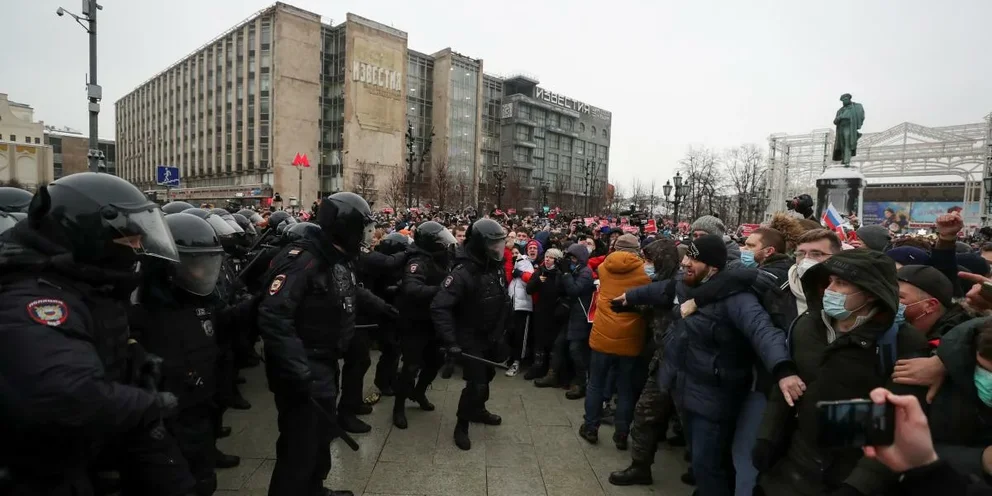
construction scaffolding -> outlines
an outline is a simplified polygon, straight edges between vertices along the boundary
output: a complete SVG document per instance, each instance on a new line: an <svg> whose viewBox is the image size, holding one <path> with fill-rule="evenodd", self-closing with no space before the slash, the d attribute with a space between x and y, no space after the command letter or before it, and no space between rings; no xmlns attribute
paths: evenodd
<svg viewBox="0 0 992 496"><path fill-rule="evenodd" d="M873 179L899 178L900 182L921 184L942 181L960 181L964 184L966 211L968 205L988 198L983 179L992 176L992 112L985 117L985 122L942 127L931 127L905 122L881 132L864 134L858 142L857 155L852 158L851 166L859 169L866 176L869 186ZM831 159L834 141L834 129L818 129L806 134L794 135L776 134L770 135L767 159L769 181L767 195L769 200L768 214L780 210L786 200L803 193L816 197L815 181L827 166L836 165ZM988 208L981 208L984 223Z"/></svg>

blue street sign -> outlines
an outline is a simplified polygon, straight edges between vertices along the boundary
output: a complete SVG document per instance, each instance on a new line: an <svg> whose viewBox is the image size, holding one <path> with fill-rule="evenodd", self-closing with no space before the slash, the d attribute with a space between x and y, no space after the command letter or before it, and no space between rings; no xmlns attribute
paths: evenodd
<svg viewBox="0 0 992 496"><path fill-rule="evenodd" d="M180 176L178 167L161 166L157 166L156 173L157 184L159 185L171 187L180 187Z"/></svg>

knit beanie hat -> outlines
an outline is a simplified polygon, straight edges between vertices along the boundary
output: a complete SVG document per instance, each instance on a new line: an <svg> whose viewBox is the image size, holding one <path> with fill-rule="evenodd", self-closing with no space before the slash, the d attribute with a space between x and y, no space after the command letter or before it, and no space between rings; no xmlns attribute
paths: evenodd
<svg viewBox="0 0 992 496"><path fill-rule="evenodd" d="M919 248L911 246L901 246L884 252L897 263L904 265L930 265L930 256L923 250Z"/></svg>
<svg viewBox="0 0 992 496"><path fill-rule="evenodd" d="M690 232L703 231L709 234L716 235L721 237L725 235L726 231L725 225L719 218L709 215L705 215L695 220L690 227Z"/></svg>
<svg viewBox="0 0 992 496"><path fill-rule="evenodd" d="M637 237L631 234L624 234L618 238L614 245L615 251L623 251L639 255L640 247Z"/></svg>
<svg viewBox="0 0 992 496"><path fill-rule="evenodd" d="M545 258L550 258L555 260L559 260L563 258L563 253L560 249L556 248L552 248L547 250L545 254Z"/></svg>
<svg viewBox="0 0 992 496"><path fill-rule="evenodd" d="M884 251L891 241L891 236L888 229L880 225L869 225L863 226L856 230L857 237L862 240L865 246L871 250L880 252Z"/></svg>
<svg viewBox="0 0 992 496"><path fill-rule="evenodd" d="M727 260L727 248L721 236L710 234L700 237L690 242L687 254L688 257L700 261L707 265L721 270L726 266Z"/></svg>

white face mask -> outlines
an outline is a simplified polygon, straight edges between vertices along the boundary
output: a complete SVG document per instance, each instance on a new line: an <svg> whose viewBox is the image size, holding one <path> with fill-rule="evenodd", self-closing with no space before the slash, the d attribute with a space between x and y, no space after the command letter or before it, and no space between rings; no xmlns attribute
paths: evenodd
<svg viewBox="0 0 992 496"><path fill-rule="evenodd" d="M819 263L819 262L809 258L804 258L802 262L797 265L797 272L800 278L811 268Z"/></svg>

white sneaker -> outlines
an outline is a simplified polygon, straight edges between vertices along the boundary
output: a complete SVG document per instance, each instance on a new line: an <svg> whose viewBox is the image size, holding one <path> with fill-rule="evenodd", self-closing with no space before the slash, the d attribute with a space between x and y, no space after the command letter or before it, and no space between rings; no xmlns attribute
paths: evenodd
<svg viewBox="0 0 992 496"><path fill-rule="evenodd" d="M504 374L508 377L513 377L517 375L519 371L520 366L520 362L518 360L513 362L509 368Z"/></svg>

